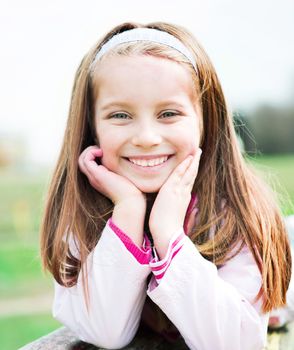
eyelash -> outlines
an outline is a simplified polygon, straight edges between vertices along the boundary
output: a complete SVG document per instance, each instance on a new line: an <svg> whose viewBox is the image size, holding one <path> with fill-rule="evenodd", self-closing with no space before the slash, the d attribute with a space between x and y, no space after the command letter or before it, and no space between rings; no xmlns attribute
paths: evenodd
<svg viewBox="0 0 294 350"><path fill-rule="evenodd" d="M120 112L121 113L116 113L111 115L110 118L119 119L128 119L129 117L126 113ZM123 115L125 117L122 118L118 118L117 116L119 115Z"/></svg>
<svg viewBox="0 0 294 350"><path fill-rule="evenodd" d="M165 117L167 118L171 118L176 116L180 114L179 113L175 111L165 111L167 112L163 112L160 117L161 117L165 114L173 114L171 116Z"/></svg>
<svg viewBox="0 0 294 350"><path fill-rule="evenodd" d="M126 119L130 118L126 113L120 112L122 113L116 113L111 115L110 118L119 119ZM160 116L160 118L166 114L173 114L166 117L167 119L179 115L179 112L173 111L165 111L167 112L163 112ZM119 116L125 116L123 117L116 117Z"/></svg>

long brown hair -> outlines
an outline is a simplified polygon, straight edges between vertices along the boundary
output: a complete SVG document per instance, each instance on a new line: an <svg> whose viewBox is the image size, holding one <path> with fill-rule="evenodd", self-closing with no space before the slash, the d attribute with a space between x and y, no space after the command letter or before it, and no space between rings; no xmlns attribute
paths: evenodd
<svg viewBox="0 0 294 350"><path fill-rule="evenodd" d="M95 66L93 74L92 62L101 45L117 33L137 27L153 28L165 31L177 37L194 54L197 65L197 74L190 63L180 54L173 49L157 44L148 43L139 50L137 44L131 43L121 49L117 47L116 54L146 54L163 57L174 60L186 66L191 71L203 117L203 128L201 144L202 154L199 170L192 192L197 193L199 210L196 224L190 237L204 257L219 266L223 264L245 244L249 247L262 274L262 286L258 296L263 298L263 312L285 305L287 290L291 273L291 260L289 243L281 215L272 194L245 161L240 151L234 129L232 117L227 108L222 89L215 71L207 55L192 34L182 27L161 22L144 25L133 23L125 23L114 28L87 53L77 71L73 88L69 114L63 144L50 187L41 229L41 250L43 266L51 272L58 283L65 286L71 286L76 283L78 274L82 273L85 288L87 292L86 266L85 262L89 252L93 250L108 219L112 214L113 205L111 201L91 187L86 176L78 169L78 157L87 146L100 143L96 136L93 113L93 100L95 96ZM69 249L69 238L71 232L79 249L79 257L73 256ZM213 227L214 233L212 239L209 233ZM107 54L101 59L107 59Z"/></svg>

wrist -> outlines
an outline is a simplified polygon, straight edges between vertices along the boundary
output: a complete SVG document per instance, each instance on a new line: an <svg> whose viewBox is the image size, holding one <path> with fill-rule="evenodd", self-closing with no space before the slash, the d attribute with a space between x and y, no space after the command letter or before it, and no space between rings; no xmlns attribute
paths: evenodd
<svg viewBox="0 0 294 350"><path fill-rule="evenodd" d="M158 242L170 240L169 239L174 236L174 234L182 229L183 229L183 225L171 224L164 224L166 225L162 225L155 227L150 227L150 229L153 239Z"/></svg>
<svg viewBox="0 0 294 350"><path fill-rule="evenodd" d="M112 219L116 226L117 226L131 238L137 246L142 246L143 241L144 229L144 222L146 207L146 203L142 202L128 200L115 204L112 215Z"/></svg>
<svg viewBox="0 0 294 350"><path fill-rule="evenodd" d="M115 212L129 215L130 213L134 213L134 215L139 216L145 217L146 207L146 201L143 195L141 196L137 195L139 196L134 196L126 198L123 199L116 202L114 206L114 210Z"/></svg>
<svg viewBox="0 0 294 350"><path fill-rule="evenodd" d="M114 205L119 207L126 206L135 206L133 207L139 206L139 208L144 207L146 207L146 199L145 195L141 192L137 193L132 193L122 197L123 198L117 198L113 201Z"/></svg>
<svg viewBox="0 0 294 350"><path fill-rule="evenodd" d="M166 255L168 250L169 244L170 246L171 241L180 236L183 231L183 227L179 228L179 226L176 230L176 228L171 228L170 231L163 231L156 235L157 234L152 234L155 249L161 261Z"/></svg>
<svg viewBox="0 0 294 350"><path fill-rule="evenodd" d="M170 242L172 237L166 236L164 237L154 238L153 241L154 247L156 251L156 253L160 260L164 259L165 255L166 256Z"/></svg>

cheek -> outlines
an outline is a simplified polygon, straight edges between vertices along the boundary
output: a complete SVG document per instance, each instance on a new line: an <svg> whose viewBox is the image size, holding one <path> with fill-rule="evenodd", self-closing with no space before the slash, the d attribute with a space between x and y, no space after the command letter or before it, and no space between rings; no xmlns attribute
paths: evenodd
<svg viewBox="0 0 294 350"><path fill-rule="evenodd" d="M175 136L178 143L179 150L183 157L185 157L196 152L200 142L200 132L198 122L197 120L190 120L190 122L186 124L179 130L177 132L174 136Z"/></svg>
<svg viewBox="0 0 294 350"><path fill-rule="evenodd" d="M100 147L103 153L101 160L100 158L102 165L103 165L108 169L114 171L116 170L118 162L118 154L119 146L115 140L117 140L111 136L112 135L106 133L102 133L103 136L102 136L98 134L99 143L99 147Z"/></svg>

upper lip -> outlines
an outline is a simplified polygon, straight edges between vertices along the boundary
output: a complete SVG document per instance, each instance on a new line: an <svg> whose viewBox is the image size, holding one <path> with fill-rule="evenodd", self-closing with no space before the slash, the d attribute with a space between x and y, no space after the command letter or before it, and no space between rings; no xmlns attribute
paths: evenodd
<svg viewBox="0 0 294 350"><path fill-rule="evenodd" d="M138 159L147 160L159 158L168 156L168 157L172 155L173 154L161 154L157 155L145 155L129 156L124 158L133 159Z"/></svg>

